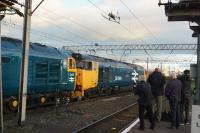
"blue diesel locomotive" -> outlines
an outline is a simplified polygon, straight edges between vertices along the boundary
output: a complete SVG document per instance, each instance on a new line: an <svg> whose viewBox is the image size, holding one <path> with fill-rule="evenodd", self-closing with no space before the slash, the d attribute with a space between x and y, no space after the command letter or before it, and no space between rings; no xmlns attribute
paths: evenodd
<svg viewBox="0 0 200 133"><path fill-rule="evenodd" d="M59 92L59 97L64 97L66 93L75 90L75 60L67 52L63 53L56 49L56 48L43 45L36 43L31 43L30 46L29 60L28 79L28 85L27 96L29 105L40 104L44 104L48 102L54 101L55 97L55 93ZM22 44L20 40L10 38L2 37L2 75L4 103L7 108L11 110L17 110L18 102L19 87L21 58Z"/></svg>

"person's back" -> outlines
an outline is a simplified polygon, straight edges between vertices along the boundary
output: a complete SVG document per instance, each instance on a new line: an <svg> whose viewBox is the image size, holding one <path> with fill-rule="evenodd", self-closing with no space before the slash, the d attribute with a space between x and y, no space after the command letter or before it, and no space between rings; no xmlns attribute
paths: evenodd
<svg viewBox="0 0 200 133"><path fill-rule="evenodd" d="M181 81L177 79L176 74L177 73L173 72L170 74L170 78L171 78L168 82L166 86L165 93L165 94L169 101L171 117L171 126L168 128L173 129L175 126L178 130L179 127L180 121L180 109L181 93L182 85Z"/></svg>
<svg viewBox="0 0 200 133"><path fill-rule="evenodd" d="M149 76L148 80L147 80L150 84L151 88L154 98L156 106L155 108L154 106L155 117L158 122L161 120L162 106L164 91L165 79L163 75L159 70L159 68L155 68L155 71L151 74Z"/></svg>
<svg viewBox="0 0 200 133"><path fill-rule="evenodd" d="M145 127L144 122L144 116L145 110L146 110L149 117L150 125L149 129L154 129L155 126L153 114L153 97L149 83L145 82L144 76L140 75L142 76L139 76L139 81L136 86L135 94L139 96L138 102L139 108L138 107L139 111L138 110L139 114L140 124L140 129L143 130L144 130Z"/></svg>
<svg viewBox="0 0 200 133"><path fill-rule="evenodd" d="M160 96L164 94L164 87L165 81L164 77L161 72L155 71L151 74L150 75L148 79L148 83L149 82L151 86L152 92L154 95L155 96Z"/></svg>
<svg viewBox="0 0 200 133"><path fill-rule="evenodd" d="M192 96L191 82L190 76L189 75L185 75L185 73L180 79L182 83L183 87L182 90L183 88L182 92L183 90L183 95L186 96Z"/></svg>
<svg viewBox="0 0 200 133"><path fill-rule="evenodd" d="M137 84L136 89L135 95L136 93L139 97L138 102L140 103L138 104L145 105L152 104L153 100L153 96L152 94L150 85L144 81L141 81Z"/></svg>
<svg viewBox="0 0 200 133"><path fill-rule="evenodd" d="M172 79L174 80L170 80L167 85L166 87L165 94L168 99L171 100L180 102L181 98L181 90L182 86L181 82L177 79Z"/></svg>
<svg viewBox="0 0 200 133"><path fill-rule="evenodd" d="M191 105L192 90L191 85L190 71L189 70L185 70L183 75L180 78L180 82L181 80L183 87L182 85L181 101L181 106L180 110L181 116L181 125L182 125L186 124L184 123L189 124L189 112ZM185 110L185 114L184 116L184 112Z"/></svg>

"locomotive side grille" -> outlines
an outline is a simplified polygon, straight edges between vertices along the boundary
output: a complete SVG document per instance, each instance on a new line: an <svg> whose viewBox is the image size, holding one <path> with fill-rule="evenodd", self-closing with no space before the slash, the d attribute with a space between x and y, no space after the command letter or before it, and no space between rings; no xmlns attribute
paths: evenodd
<svg viewBox="0 0 200 133"><path fill-rule="evenodd" d="M59 82L60 78L60 63L58 62L53 62L55 63L51 63L49 67L49 82L53 83L58 82Z"/></svg>
<svg viewBox="0 0 200 133"><path fill-rule="evenodd" d="M36 78L35 76L36 80L36 83L47 83L48 79L48 63L46 62L39 62L41 63L36 63Z"/></svg>

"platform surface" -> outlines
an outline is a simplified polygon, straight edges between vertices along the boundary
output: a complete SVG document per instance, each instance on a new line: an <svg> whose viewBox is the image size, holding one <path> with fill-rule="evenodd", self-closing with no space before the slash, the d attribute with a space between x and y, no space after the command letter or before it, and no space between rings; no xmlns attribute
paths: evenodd
<svg viewBox="0 0 200 133"><path fill-rule="evenodd" d="M138 129L139 127L139 123L128 132L129 133L189 133L191 132L190 129L191 126L189 125L180 126L179 129L170 129L166 128L169 127L170 123L165 121L162 121L158 123L157 122L154 130L152 130L148 128L149 126L149 121L147 120L145 120L145 125L146 129L145 127L144 131L142 131Z"/></svg>

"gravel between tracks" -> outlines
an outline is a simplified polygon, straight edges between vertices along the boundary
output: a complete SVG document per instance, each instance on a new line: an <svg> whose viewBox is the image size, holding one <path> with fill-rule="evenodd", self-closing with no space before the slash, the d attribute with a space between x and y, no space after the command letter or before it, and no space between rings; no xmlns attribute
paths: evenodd
<svg viewBox="0 0 200 133"><path fill-rule="evenodd" d="M111 97L94 100L88 102L84 102L76 104L73 104L66 107L60 107L56 109L55 107L48 107L43 109L39 108L39 109L30 110L27 112L26 125L22 127L18 127L17 124L17 118L16 114L5 116L5 133L70 133L88 124L114 112L135 102L137 98L130 93L129 94L125 93L127 94L120 95L116 95Z"/></svg>

